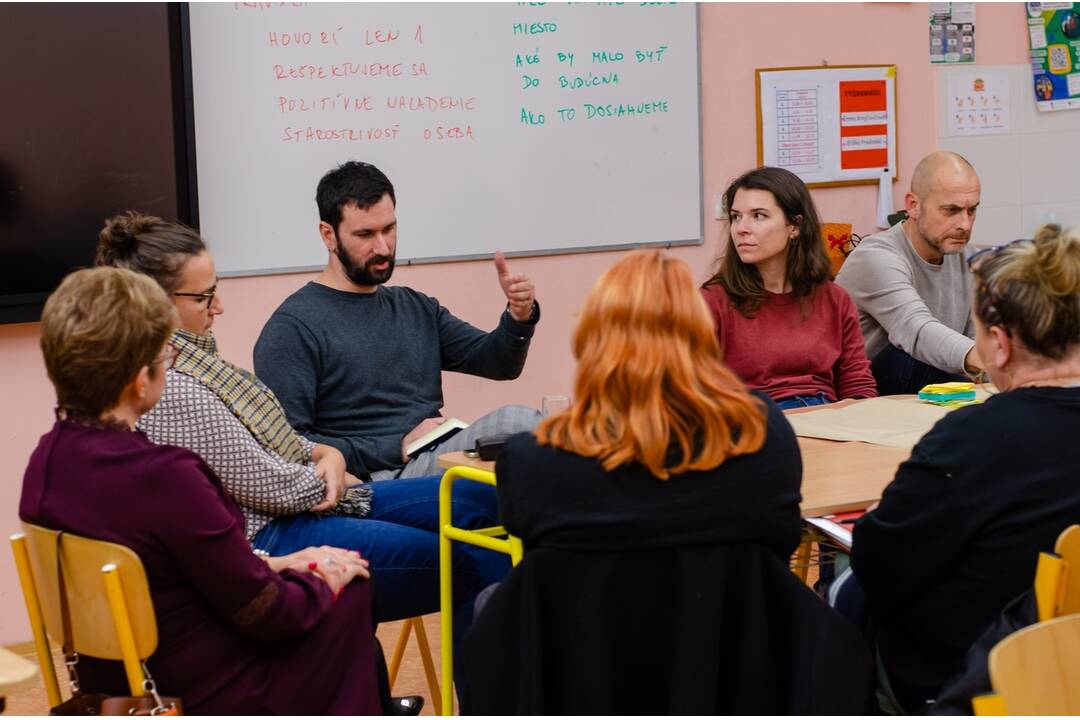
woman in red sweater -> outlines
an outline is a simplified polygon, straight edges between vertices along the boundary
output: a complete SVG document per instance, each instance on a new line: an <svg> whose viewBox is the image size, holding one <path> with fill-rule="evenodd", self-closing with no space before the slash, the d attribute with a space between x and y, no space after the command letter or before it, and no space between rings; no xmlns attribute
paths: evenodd
<svg viewBox="0 0 1080 720"><path fill-rule="evenodd" d="M701 289L715 322L724 362L751 388L767 393L783 409L829 403L840 399L877 396L877 391L865 350L854 303L843 289L833 283L829 262L820 238L820 220L807 187L795 174L783 169L763 166L744 173L729 186L724 195L731 232L717 272Z"/></svg>

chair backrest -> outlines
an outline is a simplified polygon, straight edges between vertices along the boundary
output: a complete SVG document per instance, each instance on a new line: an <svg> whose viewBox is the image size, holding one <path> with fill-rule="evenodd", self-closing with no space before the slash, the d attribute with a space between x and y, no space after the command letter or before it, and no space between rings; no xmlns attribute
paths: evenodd
<svg viewBox="0 0 1080 720"><path fill-rule="evenodd" d="M1003 698L1005 711L1011 715L1055 715L1080 714L1080 684L1077 680L1080 670L1080 615L1074 614L1035 624L1010 635L995 646L989 656L989 673L994 690Z"/></svg>
<svg viewBox="0 0 1080 720"><path fill-rule="evenodd" d="M145 571L137 554L125 546L52 530L23 522L31 572L47 632L56 644L61 644L63 633L60 610L57 570L57 543L59 538L61 559L72 626L73 645L76 652L101 659L124 660L124 654L103 580L103 565L116 565L139 660L147 658L156 650L158 641L156 620Z"/></svg>
<svg viewBox="0 0 1080 720"><path fill-rule="evenodd" d="M1060 595L1060 615L1066 615L1080 613L1080 525L1073 525L1063 531L1059 536L1054 550L1066 563L1064 582L1064 591Z"/></svg>
<svg viewBox="0 0 1080 720"><path fill-rule="evenodd" d="M865 713L871 685L872 661L861 634L805 586L768 547L748 544L626 548L622 550L574 550L534 545L511 571L475 619L462 647L462 671L455 678L463 715L782 714L819 715Z"/></svg>
<svg viewBox="0 0 1080 720"><path fill-rule="evenodd" d="M1080 613L1080 525L1074 525L1065 529L1057 539L1054 553L1040 553L1036 572L1035 587L1039 620L1042 621L1065 615Z"/></svg>

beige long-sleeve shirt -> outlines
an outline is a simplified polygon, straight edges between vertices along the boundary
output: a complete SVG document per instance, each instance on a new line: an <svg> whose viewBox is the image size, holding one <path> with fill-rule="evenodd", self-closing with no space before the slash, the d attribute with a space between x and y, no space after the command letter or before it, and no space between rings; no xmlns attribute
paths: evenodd
<svg viewBox="0 0 1080 720"><path fill-rule="evenodd" d="M974 329L970 319L971 293L971 276L963 254L946 255L940 265L928 263L919 256L904 233L903 224L899 223L887 230L864 239L847 258L835 281L850 294L858 308L860 324L868 355L871 359L888 344L892 344L918 360L950 373L963 373L964 358L973 346Z"/></svg>

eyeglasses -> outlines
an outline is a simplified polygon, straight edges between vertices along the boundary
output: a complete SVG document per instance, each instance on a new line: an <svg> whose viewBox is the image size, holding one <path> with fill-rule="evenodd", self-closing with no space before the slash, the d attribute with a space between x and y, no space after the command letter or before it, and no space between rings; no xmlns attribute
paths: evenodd
<svg viewBox="0 0 1080 720"><path fill-rule="evenodd" d="M967 262L968 268L974 270L978 264L987 259L995 256L1006 249L1020 244L1033 242L1031 239L1021 238L999 246L984 248L974 253L967 258Z"/></svg>
<svg viewBox="0 0 1080 720"><path fill-rule="evenodd" d="M162 364L164 369L168 370L173 368L178 352L176 346L171 343L167 343L161 355L157 357L153 360L152 364Z"/></svg>
<svg viewBox="0 0 1080 720"><path fill-rule="evenodd" d="M188 297L195 298L197 303L204 304L208 307L211 305L216 296L217 290L216 286L207 292L203 293L175 292L170 293L171 296L176 297Z"/></svg>

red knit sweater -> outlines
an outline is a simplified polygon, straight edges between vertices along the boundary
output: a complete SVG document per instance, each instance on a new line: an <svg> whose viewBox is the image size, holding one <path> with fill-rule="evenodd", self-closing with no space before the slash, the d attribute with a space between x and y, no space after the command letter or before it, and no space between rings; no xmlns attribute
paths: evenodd
<svg viewBox="0 0 1080 720"><path fill-rule="evenodd" d="M737 311L722 286L715 284L704 287L702 292L713 316L724 362L752 389L761 390L776 400L799 395L815 395L823 392L830 401L852 397L872 397L877 395L876 385L871 373L854 303L843 289L830 281L816 287L810 298L806 317L793 293L781 294L768 293L765 302L752 318L747 318Z"/></svg>

